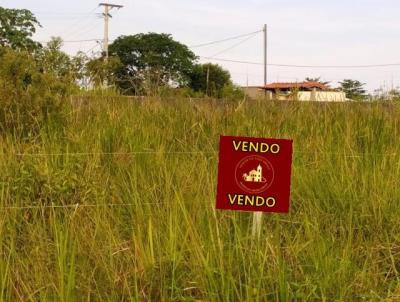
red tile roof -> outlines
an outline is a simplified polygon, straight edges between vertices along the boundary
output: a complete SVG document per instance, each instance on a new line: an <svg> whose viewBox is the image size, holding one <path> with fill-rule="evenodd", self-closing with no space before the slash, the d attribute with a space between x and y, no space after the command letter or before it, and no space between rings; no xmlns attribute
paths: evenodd
<svg viewBox="0 0 400 302"><path fill-rule="evenodd" d="M302 89L311 90L315 88L319 90L329 90L329 87L319 82L297 82L293 83L272 83L262 87L260 87L269 90L274 90L281 89L285 90L292 89Z"/></svg>

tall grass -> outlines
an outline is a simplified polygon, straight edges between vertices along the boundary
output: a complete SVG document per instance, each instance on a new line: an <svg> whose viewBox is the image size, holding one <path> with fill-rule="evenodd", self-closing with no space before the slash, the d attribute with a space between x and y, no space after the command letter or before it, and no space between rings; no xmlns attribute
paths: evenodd
<svg viewBox="0 0 400 302"><path fill-rule="evenodd" d="M400 299L399 271L400 267L400 191L399 187L400 167L400 111L397 105L367 104L326 104L287 102L249 103L241 104L179 100L166 102L161 100L132 101L128 98L111 98L105 99L88 99L70 108L65 128L50 124L36 137L22 142L8 135L2 137L0 147L0 301L336 301L379 300L396 301ZM260 242L251 239L251 213L214 211L216 185L218 140L220 134L288 138L294 139L294 156L290 215L265 214ZM77 205L64 208L52 206Z"/></svg>

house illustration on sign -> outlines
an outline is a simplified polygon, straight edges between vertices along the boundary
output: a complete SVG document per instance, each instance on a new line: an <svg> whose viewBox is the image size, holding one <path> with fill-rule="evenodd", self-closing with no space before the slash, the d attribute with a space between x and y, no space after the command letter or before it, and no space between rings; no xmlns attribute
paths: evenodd
<svg viewBox="0 0 400 302"><path fill-rule="evenodd" d="M243 175L243 179L247 182L264 182L266 181L264 177L262 175L262 166L259 164L257 168L257 170L253 170L248 173L250 174L244 173Z"/></svg>

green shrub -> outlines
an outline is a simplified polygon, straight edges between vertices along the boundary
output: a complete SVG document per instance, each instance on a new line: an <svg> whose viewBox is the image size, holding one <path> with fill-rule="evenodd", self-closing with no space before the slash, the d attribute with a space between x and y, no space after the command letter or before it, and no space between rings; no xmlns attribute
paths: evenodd
<svg viewBox="0 0 400 302"><path fill-rule="evenodd" d="M225 85L222 90L222 98L227 99L234 100L243 99L245 95L243 91L240 87L233 84L227 84L229 85Z"/></svg>
<svg viewBox="0 0 400 302"><path fill-rule="evenodd" d="M62 113L63 101L70 91L72 84L62 82L57 79L53 75L42 72L32 55L26 52L20 52L5 48L0 51L0 131L2 134L7 133L11 133L19 137L31 136L38 133L44 124L51 119L58 122L63 122Z"/></svg>
<svg viewBox="0 0 400 302"><path fill-rule="evenodd" d="M111 86L105 88L99 87L95 87L91 89L82 89L77 92L74 96L96 97L118 97L122 96L118 88Z"/></svg>
<svg viewBox="0 0 400 302"><path fill-rule="evenodd" d="M204 97L204 94L201 92L196 92L192 89L188 87L180 87L176 88L168 87L161 87L160 90L160 97L167 98L173 97L180 98L189 98L187 97L193 98L197 98Z"/></svg>

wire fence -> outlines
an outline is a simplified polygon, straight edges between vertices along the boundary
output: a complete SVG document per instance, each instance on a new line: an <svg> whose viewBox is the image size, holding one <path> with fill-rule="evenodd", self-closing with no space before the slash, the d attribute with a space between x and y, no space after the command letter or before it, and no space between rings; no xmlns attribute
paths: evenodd
<svg viewBox="0 0 400 302"><path fill-rule="evenodd" d="M155 202L125 203L105 203L93 204L78 203L63 205L58 205L54 204L48 205L7 206L0 206L0 213L9 210L39 210L62 209L74 209L75 211L80 208L117 208L136 207L149 205L158 206L172 203L169 201L157 201ZM59 153L37 154L21 154L19 155L37 156L70 155L118 155L141 154L155 154L159 153L170 154L218 154L218 151L202 152L165 152L148 151L144 152L120 152L98 153ZM338 199L301 199L301 201L342 201L344 200ZM392 156L398 155L398 153L389 154L381 153L360 153L363 155L369 155ZM293 152L296 154L327 154L323 152ZM203 201L196 201L196 203L207 204L214 204L214 202L209 200L205 200ZM329 154L342 155L342 153L334 152L328 152ZM346 155L344 156L353 158L357 156L354 155ZM354 201L360 202L360 200L355 200Z"/></svg>
<svg viewBox="0 0 400 302"><path fill-rule="evenodd" d="M49 153L1 153L0 155L5 155L9 154L13 156L20 157L30 157L65 156L100 156L107 155L111 156L136 155L181 155L216 155L220 152L216 151L164 151L161 150L157 151L143 151L121 152L71 152ZM349 154L342 152L335 152L313 151L314 152L306 151L294 151L293 154L296 155L337 155L342 156L346 158L360 158L364 156L377 156L392 157L399 156L400 153L396 153L354 152L349 151Z"/></svg>
<svg viewBox="0 0 400 302"><path fill-rule="evenodd" d="M49 205L13 206L0 206L0 211L15 210L31 210L68 209L72 209L76 210L80 208L111 208L134 207L150 205L159 206L163 204L171 204L171 202L163 201L158 201L154 202L126 203L108 203L90 204L78 203L63 205L57 205L53 204ZM107 155L142 155L169 154L173 155L186 154L204 155L205 154L217 155L219 151L137 151L133 152L93 152L71 153L19 153L13 154L19 156L30 156L34 157L57 156ZM316 152L295 151L294 154L309 154L307 155L322 154L339 155L348 158L360 158L363 156L395 156L400 155L399 153L373 153L369 152L361 153L357 153L350 155L338 152L322 152L314 151ZM303 199L301 201L339 201L339 199ZM215 203L208 200L196 201L196 203L209 204L213 204ZM359 200L350 200L353 201L361 201Z"/></svg>
<svg viewBox="0 0 400 302"><path fill-rule="evenodd" d="M157 206L165 204L171 204L171 202L161 201L151 202L129 203L110 203L88 204L80 203L61 205L52 204L50 205L42 204L44 205L10 206L0 206L0 211L11 210L31 210L38 209L36 210L47 209L67 209L90 208L109 208L132 207L136 207L150 205ZM197 203L206 204L204 203L214 204L214 202L206 201L195 201Z"/></svg>
<svg viewBox="0 0 400 302"><path fill-rule="evenodd" d="M10 210L40 210L63 209L71 209L76 210L80 208L122 208L137 207L150 206L171 205L174 203L170 201L157 201L155 202L149 202L127 203L100 203L96 204L92 203L91 204L79 203L60 205L53 204L33 205L9 206L0 206L0 212ZM366 199L353 198L355 199L321 199L315 198L313 199L300 199L295 201L308 202L355 202L359 203L364 201ZM196 201L195 204L202 204L215 205L215 200L211 200ZM393 201L398 202L398 199L393 198L392 202ZM210 210L216 210L213 206ZM291 202L293 202L294 198L291 198Z"/></svg>

